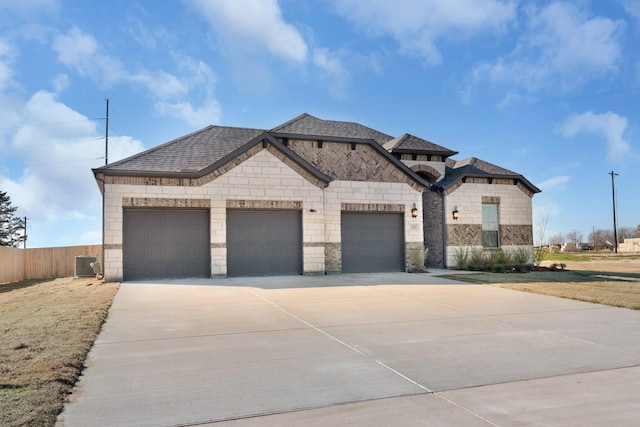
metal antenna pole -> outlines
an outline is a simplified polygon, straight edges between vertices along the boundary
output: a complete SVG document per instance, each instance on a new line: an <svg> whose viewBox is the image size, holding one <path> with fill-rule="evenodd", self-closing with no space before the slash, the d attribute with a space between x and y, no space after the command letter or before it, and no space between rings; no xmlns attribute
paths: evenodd
<svg viewBox="0 0 640 427"><path fill-rule="evenodd" d="M611 175L612 185L612 192L613 214L613 220L614 242L614 250L617 255L618 252L618 238L617 234L616 211L615 188L614 181L614 177L619 175L613 171L612 170L609 174Z"/></svg>
<svg viewBox="0 0 640 427"><path fill-rule="evenodd" d="M106 118L105 131L106 129L105 136L105 165L108 164L108 148L109 128L109 99L106 99Z"/></svg>

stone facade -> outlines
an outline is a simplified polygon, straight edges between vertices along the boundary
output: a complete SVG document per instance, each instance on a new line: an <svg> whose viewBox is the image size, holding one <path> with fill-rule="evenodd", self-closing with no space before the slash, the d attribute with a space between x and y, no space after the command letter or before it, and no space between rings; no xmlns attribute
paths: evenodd
<svg viewBox="0 0 640 427"><path fill-rule="evenodd" d="M512 179L497 179L493 180L474 178L450 187L445 196L445 211L447 244L446 249L446 266L455 267L455 252L461 248L482 247L482 203L495 203L499 205L499 246L506 250L514 250L518 248L524 248L532 252L533 241L531 192L519 185L515 185ZM458 209L459 217L456 221L451 215L454 209Z"/></svg>
<svg viewBox="0 0 640 427"><path fill-rule="evenodd" d="M193 179L158 180L127 176L107 179L105 195L105 275L111 280L121 280L123 275L122 234L123 208L208 208L210 212L211 258L211 273L213 277L226 277L226 209L284 209L301 211L303 228L303 270L305 274L320 274L341 272L340 217L342 211L362 211L403 212L405 216L405 240L408 247L422 243L422 218L412 218L410 212L414 204L420 205L421 193L405 182L383 182L336 180L327 185L319 185L316 178L291 167L289 162L284 162L278 154L259 145L259 149L252 149L253 154L236 163L223 174L209 174L210 180L196 180L201 186L194 185ZM374 176L394 176L397 172L383 168L372 168Z"/></svg>
<svg viewBox="0 0 640 427"><path fill-rule="evenodd" d="M422 198L423 216L424 227L423 232L424 246L429 247L429 253L427 259L427 267L445 268L445 238L443 226L443 221L444 195L436 191L425 191Z"/></svg>
<svg viewBox="0 0 640 427"><path fill-rule="evenodd" d="M94 170L104 195L104 270L109 281L123 278L123 220L126 209L199 209L209 211L210 270L213 277L227 276L227 211L232 210L276 210L300 212L302 241L302 270L304 274L328 274L342 271L341 220L345 212L372 212L400 214L404 220L402 225L405 265L409 267L409 257L413 249L425 246L429 248L427 267L454 267L454 255L457 248L482 246L482 203L494 203L499 205L499 245L504 248L523 247L533 251L531 198L539 190L520 175L476 158L455 161L449 157L458 153L407 133L396 138L357 123L321 120L305 113L269 131L219 126L210 126L137 155ZM460 217L455 221L450 213L456 208ZM419 210L415 218L412 209Z"/></svg>

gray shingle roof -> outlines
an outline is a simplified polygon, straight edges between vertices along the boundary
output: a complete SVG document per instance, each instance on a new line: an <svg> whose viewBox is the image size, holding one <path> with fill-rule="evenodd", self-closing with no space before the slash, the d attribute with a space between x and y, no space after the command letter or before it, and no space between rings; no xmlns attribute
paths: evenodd
<svg viewBox="0 0 640 427"><path fill-rule="evenodd" d="M166 143L117 162L108 165L97 170L157 172L179 173L184 172L195 172L204 169L265 132L265 130L218 126L209 126L195 132L175 139Z"/></svg>
<svg viewBox="0 0 640 427"><path fill-rule="evenodd" d="M458 153L409 134L395 138L354 122L322 120L305 113L269 131L259 129L217 126L209 126L122 160L94 169L94 173L111 172L116 175L123 174L163 175L209 173L220 160L224 163L237 154L251 146L251 141L255 144L261 135L311 172L325 180L330 179L305 160L279 143L274 137L291 136L306 136L315 138L342 141L362 140L375 146L393 162L414 178L420 179L402 163L391 156L387 150L407 150L447 156L445 177L439 184L446 188L464 177L500 177L517 179L536 193L541 191L519 174L473 157L457 162L447 157Z"/></svg>
<svg viewBox="0 0 640 427"><path fill-rule="evenodd" d="M392 152L408 152L440 155L449 156L458 154L458 152L449 149L413 135L404 133L406 134L388 141L384 144L384 148Z"/></svg>
<svg viewBox="0 0 640 427"><path fill-rule="evenodd" d="M330 137L350 139L368 139L373 140L381 145L392 139L392 137L376 130L354 122L346 122L320 119L305 113L272 129L270 132L277 135L294 135L320 137L330 138Z"/></svg>
<svg viewBox="0 0 640 427"><path fill-rule="evenodd" d="M454 184L459 180L465 177L479 177L508 178L515 179L521 182L533 192L537 193L541 191L520 174L474 157L472 157L453 163L447 163L445 178L441 181L440 185L446 188Z"/></svg>

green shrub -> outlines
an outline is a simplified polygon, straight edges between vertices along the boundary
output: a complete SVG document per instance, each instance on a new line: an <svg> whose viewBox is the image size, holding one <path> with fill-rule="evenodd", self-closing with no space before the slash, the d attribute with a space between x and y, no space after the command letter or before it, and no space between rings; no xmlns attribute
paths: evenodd
<svg viewBox="0 0 640 427"><path fill-rule="evenodd" d="M510 268L508 265L502 264L495 264L492 269L493 272L498 273L504 273L510 270Z"/></svg>
<svg viewBox="0 0 640 427"><path fill-rule="evenodd" d="M469 260L469 249L465 247L457 248L454 252L454 258L456 262L457 268L463 270L468 268Z"/></svg>
<svg viewBox="0 0 640 427"><path fill-rule="evenodd" d="M486 270L488 265L488 258L483 248L477 247L473 247L470 252L469 263L469 270L479 271Z"/></svg>
<svg viewBox="0 0 640 427"><path fill-rule="evenodd" d="M529 263L530 259L530 252L526 249L521 247L516 249L511 253L511 256L514 263L518 266L523 266Z"/></svg>
<svg viewBox="0 0 640 427"><path fill-rule="evenodd" d="M412 248L410 254L410 261L413 267L420 269L424 269L427 257L429 252L429 248L425 247Z"/></svg>
<svg viewBox="0 0 640 427"><path fill-rule="evenodd" d="M540 266L541 263L546 257L549 253L549 249L548 247L540 246L536 246L538 247L534 247L534 262L535 266Z"/></svg>
<svg viewBox="0 0 640 427"><path fill-rule="evenodd" d="M488 259L489 267L499 264L507 265L508 264L512 264L512 259L511 254L505 251L501 248L497 249L488 251L489 255L488 254Z"/></svg>

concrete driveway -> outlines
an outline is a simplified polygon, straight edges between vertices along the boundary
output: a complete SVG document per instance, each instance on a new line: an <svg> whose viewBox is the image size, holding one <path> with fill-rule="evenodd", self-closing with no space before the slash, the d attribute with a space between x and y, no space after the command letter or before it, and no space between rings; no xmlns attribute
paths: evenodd
<svg viewBox="0 0 640 427"><path fill-rule="evenodd" d="M637 425L640 413L640 312L484 286L461 284L427 275L398 273L302 277L281 277L122 284L103 329L88 357L87 367L57 424L67 426L215 426L346 425L370 426L407 425Z"/></svg>

